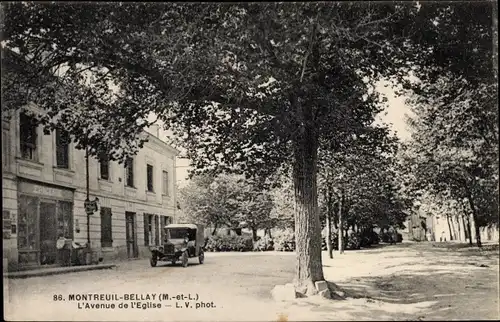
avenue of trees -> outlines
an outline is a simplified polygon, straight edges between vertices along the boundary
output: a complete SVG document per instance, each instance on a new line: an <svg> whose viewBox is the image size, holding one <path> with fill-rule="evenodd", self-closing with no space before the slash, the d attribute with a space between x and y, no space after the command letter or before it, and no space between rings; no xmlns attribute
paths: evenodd
<svg viewBox="0 0 500 322"><path fill-rule="evenodd" d="M370 213L389 211L385 216L400 218L404 203L398 196L399 189L391 154L392 144L384 125L375 125L374 120L384 103L373 87L378 80L385 79L402 85L424 112L415 123L433 128L433 120L443 121L436 131L426 131L414 146L413 158L425 173L426 165L446 156L427 157L432 141L443 145L441 151L450 147L467 150L475 157L470 160L476 167L457 161L461 166L437 171L433 180L419 189L447 190L453 198L466 198L471 211L481 220L496 186L480 181L498 173L495 167L478 159L487 144L496 145L499 133L485 129L482 137L473 120L462 118L482 113L483 105L496 96L494 45L492 33L493 2L388 2L192 4L188 3L149 4L145 3L89 4L8 3L2 5L2 116L32 101L46 112L38 120L49 130L57 126L70 131L79 147L90 146L90 155L106 154L117 160L136 153L144 139L141 135L150 114L155 114L175 136L197 169L192 175L227 173L242 175L257 182L259 189L266 191L279 171L288 175L294 190L294 224L297 256L295 285L299 293L315 294L314 282L324 279L322 271L319 199L331 211L340 200L347 217L356 215L363 224L371 224ZM248 212L268 210L251 198L243 198ZM446 181L442 176L457 178L455 171L463 171L461 182ZM233 209L221 209L221 217L230 222ZM462 108L460 95L469 95L471 104ZM372 209L373 195L385 200ZM218 189L216 180L205 189ZM365 164L367 169L360 170L355 164ZM476 140L485 140L484 145L476 146ZM416 174L418 184L425 178ZM449 92L440 92L443 83ZM443 134L451 142L442 142ZM221 205L208 203L215 209Z"/></svg>

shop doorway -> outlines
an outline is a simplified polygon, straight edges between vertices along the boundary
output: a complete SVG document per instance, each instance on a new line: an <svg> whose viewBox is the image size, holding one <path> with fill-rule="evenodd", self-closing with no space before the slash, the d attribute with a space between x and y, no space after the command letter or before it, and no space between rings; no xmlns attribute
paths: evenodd
<svg viewBox="0 0 500 322"><path fill-rule="evenodd" d="M57 240L56 212L56 202L42 201L40 203L40 265L51 265L56 264L57 254L56 242Z"/></svg>
<svg viewBox="0 0 500 322"><path fill-rule="evenodd" d="M135 220L136 214L132 212L127 212L125 213L126 219L126 232L127 252L128 258L137 258L138 256L137 242L135 224Z"/></svg>

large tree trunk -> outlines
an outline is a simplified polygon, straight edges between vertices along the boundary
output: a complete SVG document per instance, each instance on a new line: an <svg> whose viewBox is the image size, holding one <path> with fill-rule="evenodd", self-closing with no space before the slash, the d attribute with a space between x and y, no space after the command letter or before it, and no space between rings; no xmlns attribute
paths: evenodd
<svg viewBox="0 0 500 322"><path fill-rule="evenodd" d="M343 208L342 210L343 204L343 197L344 199L343 192L339 201L338 214L339 221L338 230L338 250L341 255L344 251L344 242L343 225L344 227L343 218Z"/></svg>
<svg viewBox="0 0 500 322"><path fill-rule="evenodd" d="M300 132L294 143L294 181L295 201L296 205L295 210L295 222L296 260L295 285L297 292L307 295L312 295L317 293L315 282L324 280L322 265L321 251L321 231L317 200L317 162L318 142L314 127L312 123L313 118L311 108L306 106L301 106L304 110L300 110L303 122L301 125Z"/></svg>

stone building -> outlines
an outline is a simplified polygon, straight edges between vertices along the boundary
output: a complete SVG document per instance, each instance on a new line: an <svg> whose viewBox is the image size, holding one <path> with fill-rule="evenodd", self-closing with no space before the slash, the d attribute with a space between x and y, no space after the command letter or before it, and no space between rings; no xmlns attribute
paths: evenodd
<svg viewBox="0 0 500 322"><path fill-rule="evenodd" d="M61 236L83 245L89 240L92 249L103 262L121 258L135 258L149 255L148 245L160 243L162 232L161 226L176 220L176 188L175 168L178 151L158 138L158 128L149 130L148 141L137 155L127 161L125 165L112 161L89 158L89 187L91 200L98 198L97 211L87 219L84 204L86 197L86 172L85 151L75 149L74 144L63 131L55 131L47 135L25 114L18 111L8 120L2 120L2 170L3 242L4 263L11 269L58 265L56 241Z"/></svg>

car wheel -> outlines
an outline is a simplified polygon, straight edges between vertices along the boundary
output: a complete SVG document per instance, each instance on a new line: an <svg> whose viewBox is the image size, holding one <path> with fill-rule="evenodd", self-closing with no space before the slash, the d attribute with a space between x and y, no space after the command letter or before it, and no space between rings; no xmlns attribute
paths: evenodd
<svg viewBox="0 0 500 322"><path fill-rule="evenodd" d="M202 250L199 255L199 263L202 264L204 263L204 253Z"/></svg>
<svg viewBox="0 0 500 322"><path fill-rule="evenodd" d="M176 260L175 259L171 261L172 266L173 265L176 265Z"/></svg>
<svg viewBox="0 0 500 322"><path fill-rule="evenodd" d="M188 265L188 254L185 250L185 252L183 252L181 259L182 265L183 267L187 267Z"/></svg>
<svg viewBox="0 0 500 322"><path fill-rule="evenodd" d="M156 267L157 263L157 258L158 257L154 256L153 257L152 256L150 260L150 264L152 267Z"/></svg>

